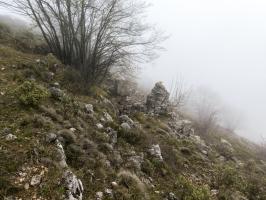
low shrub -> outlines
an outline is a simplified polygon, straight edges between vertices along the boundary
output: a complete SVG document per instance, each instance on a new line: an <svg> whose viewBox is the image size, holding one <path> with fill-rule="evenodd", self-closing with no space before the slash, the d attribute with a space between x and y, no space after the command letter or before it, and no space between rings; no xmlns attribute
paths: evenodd
<svg viewBox="0 0 266 200"><path fill-rule="evenodd" d="M175 186L178 192L179 196L180 199L187 200L206 200L211 199L210 195L210 191L208 187L204 185L203 186L194 184L183 176L179 176L177 181L175 184Z"/></svg>
<svg viewBox="0 0 266 200"><path fill-rule="evenodd" d="M42 100L49 97L49 93L47 89L41 86L34 82L30 81L25 81L24 83L15 89L14 93L15 95L18 99L21 104L28 106L38 106Z"/></svg>

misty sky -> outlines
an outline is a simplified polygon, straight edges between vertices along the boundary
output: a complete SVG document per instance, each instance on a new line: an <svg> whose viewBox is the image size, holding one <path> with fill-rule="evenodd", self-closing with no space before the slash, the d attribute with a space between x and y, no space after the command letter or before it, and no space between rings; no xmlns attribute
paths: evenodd
<svg viewBox="0 0 266 200"><path fill-rule="evenodd" d="M266 0L199 0L148 0L154 5L149 10L149 20L155 23L168 34L170 34L170 38L163 44L166 50L159 59L148 65L142 73L141 79L143 83L150 84L158 80L162 80L169 88L173 79L177 76L182 76L186 82L194 87L202 86L210 88L221 96L222 100L228 104L234 109L241 110L245 117L243 129L246 129L242 136L247 136L255 141L259 141L262 135L266 136L266 95L265 91L266 81Z"/></svg>
<svg viewBox="0 0 266 200"><path fill-rule="evenodd" d="M187 84L196 88L200 86L207 87L216 92L226 104L230 105L233 110L240 110L245 115L242 128L245 131L241 134L255 141L259 141L262 135L266 136L266 95L265 91L266 81L266 0L155 0L147 0L154 5L149 9L148 16L149 20L171 36L163 45L167 51L162 52L161 57L150 64L146 65L140 77L141 82L151 87L153 83L160 80L170 87L172 80L181 75ZM5 14L10 12L4 12L0 9L0 14Z"/></svg>

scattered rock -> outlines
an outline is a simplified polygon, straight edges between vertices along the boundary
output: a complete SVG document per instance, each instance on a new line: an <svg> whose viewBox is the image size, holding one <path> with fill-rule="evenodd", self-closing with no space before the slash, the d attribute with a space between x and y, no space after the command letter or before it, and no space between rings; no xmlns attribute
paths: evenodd
<svg viewBox="0 0 266 200"><path fill-rule="evenodd" d="M113 194L113 193L112 189L106 188L105 190L105 194L109 195L107 196L112 196Z"/></svg>
<svg viewBox="0 0 266 200"><path fill-rule="evenodd" d="M17 139L17 136L16 136L12 134L9 134L5 136L5 139L8 141L12 141Z"/></svg>
<svg viewBox="0 0 266 200"><path fill-rule="evenodd" d="M111 184L112 188L117 188L118 186L117 182L112 182Z"/></svg>
<svg viewBox="0 0 266 200"><path fill-rule="evenodd" d="M175 195L174 193L170 192L168 195L168 196L167 200L178 200L178 199Z"/></svg>
<svg viewBox="0 0 266 200"><path fill-rule="evenodd" d="M122 130L127 131L128 131L132 128L131 127L128 123L122 123L121 126Z"/></svg>
<svg viewBox="0 0 266 200"><path fill-rule="evenodd" d="M94 109L92 104L85 104L85 111L89 114L94 114Z"/></svg>
<svg viewBox="0 0 266 200"><path fill-rule="evenodd" d="M53 87L58 88L60 87L60 84L57 82L56 82L52 84Z"/></svg>
<svg viewBox="0 0 266 200"><path fill-rule="evenodd" d="M68 129L73 132L73 133L77 131L77 129L72 127L73 128Z"/></svg>
<svg viewBox="0 0 266 200"><path fill-rule="evenodd" d="M126 123L133 127L134 125L134 121L126 115L122 115L121 114L120 119L122 123Z"/></svg>
<svg viewBox="0 0 266 200"><path fill-rule="evenodd" d="M109 113L105 112L104 113L104 117L105 121L109 122L113 122L113 119Z"/></svg>
<svg viewBox="0 0 266 200"><path fill-rule="evenodd" d="M28 190L30 185L28 184L30 183L27 183L24 185L24 189L27 190Z"/></svg>
<svg viewBox="0 0 266 200"><path fill-rule="evenodd" d="M158 144L156 145L152 145L152 146L149 150L150 155L154 157L160 161L163 161L163 158L161 154L161 150L159 145Z"/></svg>
<svg viewBox="0 0 266 200"><path fill-rule="evenodd" d="M104 127L101 123L97 123L96 126L98 129L103 129Z"/></svg>
<svg viewBox="0 0 266 200"><path fill-rule="evenodd" d="M219 194L219 190L215 189L211 190L211 196L214 197L218 195Z"/></svg>
<svg viewBox="0 0 266 200"><path fill-rule="evenodd" d="M38 186L41 182L42 176L40 175L36 175L32 177L31 180L30 185L34 187L34 186Z"/></svg>
<svg viewBox="0 0 266 200"><path fill-rule="evenodd" d="M102 200L103 198L103 192L97 192L96 195L96 200Z"/></svg>

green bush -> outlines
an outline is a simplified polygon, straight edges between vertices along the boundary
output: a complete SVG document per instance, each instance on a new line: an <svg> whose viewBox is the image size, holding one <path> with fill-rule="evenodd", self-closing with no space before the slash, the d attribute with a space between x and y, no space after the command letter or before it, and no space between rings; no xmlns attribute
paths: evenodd
<svg viewBox="0 0 266 200"><path fill-rule="evenodd" d="M25 81L24 83L17 88L15 89L14 93L16 97L17 97L21 104L28 106L38 106L42 100L43 100L48 97L49 97L49 93L48 90L34 82L29 81Z"/></svg>
<svg viewBox="0 0 266 200"><path fill-rule="evenodd" d="M210 191L208 187L206 186L202 186L193 184L192 182L188 180L183 176L179 176L177 181L175 185L176 189L178 190L179 198L185 200L209 200L210 198Z"/></svg>

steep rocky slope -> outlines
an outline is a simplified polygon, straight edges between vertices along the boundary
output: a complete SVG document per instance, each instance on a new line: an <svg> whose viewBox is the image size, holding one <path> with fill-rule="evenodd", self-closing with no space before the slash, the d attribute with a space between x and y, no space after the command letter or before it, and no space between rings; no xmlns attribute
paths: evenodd
<svg viewBox="0 0 266 200"><path fill-rule="evenodd" d="M232 134L221 128L213 135L207 135L199 136L194 122L183 117L182 113L175 112L170 108L169 94L161 83L157 83L147 98L142 95L134 88L129 89L128 82L119 80L110 80L102 87L94 87L88 90L79 84L79 80L74 71L64 66L50 54L46 56L22 53L6 46L0 46L0 183L0 199L66 199L70 200L93 199L140 199L195 200L220 199L244 200L249 199L266 199L265 161L258 151L258 147Z"/></svg>

